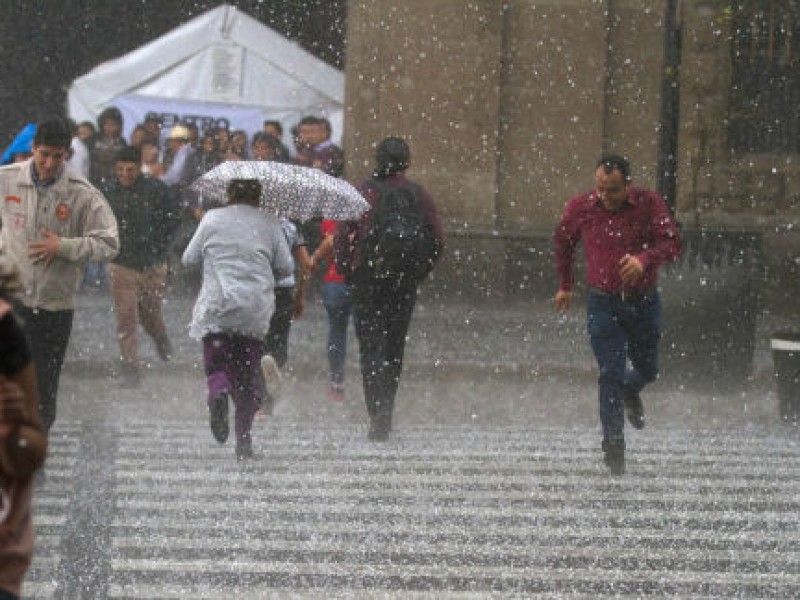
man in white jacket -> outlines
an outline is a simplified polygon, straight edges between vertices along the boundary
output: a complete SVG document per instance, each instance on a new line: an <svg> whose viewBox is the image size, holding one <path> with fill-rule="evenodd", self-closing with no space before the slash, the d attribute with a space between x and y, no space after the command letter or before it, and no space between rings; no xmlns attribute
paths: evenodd
<svg viewBox="0 0 800 600"><path fill-rule="evenodd" d="M251 434L253 418L262 401L260 360L275 304L274 293L275 281L294 272L294 263L277 215L269 215L258 208L261 188L257 180L231 180L228 189L228 205L212 210L205 214L183 255L183 265L202 263L203 269L202 285L193 310L189 336L203 341L205 373L207 378L210 424L213 435L218 442L225 443L229 435L228 404L232 399L235 409L236 456L241 460L253 457Z"/></svg>
<svg viewBox="0 0 800 600"><path fill-rule="evenodd" d="M26 332L31 344L40 396L40 412L46 431L50 429L56 419L56 400L61 368L71 332L76 292L82 280L86 261L108 261L120 250L116 219L102 194L81 175L64 163L73 138L68 124L59 118L38 124L33 144L33 157L27 161L0 168L0 250L14 260L19 268L24 291L19 296L16 311L24 323Z"/></svg>

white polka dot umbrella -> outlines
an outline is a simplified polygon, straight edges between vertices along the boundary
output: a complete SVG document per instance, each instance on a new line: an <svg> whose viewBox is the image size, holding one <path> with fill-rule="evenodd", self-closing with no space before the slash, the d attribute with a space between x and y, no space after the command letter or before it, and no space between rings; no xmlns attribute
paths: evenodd
<svg viewBox="0 0 800 600"><path fill-rule="evenodd" d="M206 197L222 204L227 202L227 184L234 179L256 179L262 184L261 207L266 211L304 222L316 216L335 220L357 220L369 207L368 203L352 185L343 180L328 175L318 169L270 161L227 161L215 167L193 182L191 188Z"/></svg>

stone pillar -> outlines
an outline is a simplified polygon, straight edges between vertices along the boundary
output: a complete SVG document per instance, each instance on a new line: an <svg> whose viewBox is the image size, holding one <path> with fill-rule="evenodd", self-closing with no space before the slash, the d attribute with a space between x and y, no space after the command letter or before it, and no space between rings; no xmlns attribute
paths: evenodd
<svg viewBox="0 0 800 600"><path fill-rule="evenodd" d="M406 138L412 150L412 165L408 175L423 183L439 201L440 208L450 227L466 224L477 227L493 227L495 214L494 206L502 13L499 2L489 0L469 3L434 0L352 0L348 5L348 22L346 64L346 91L345 144L348 156L347 174L350 179L362 177L370 173L375 143L387 135L396 134Z"/></svg>
<svg viewBox="0 0 800 600"><path fill-rule="evenodd" d="M606 13L608 2L589 2L578 0L517 0L505 3L502 88L500 110L500 157L498 163L498 229L503 233L506 270L507 292L549 296L555 291L556 283L551 233L569 198L591 186L594 164L602 149L604 118L604 93L606 77Z"/></svg>
<svg viewBox="0 0 800 600"><path fill-rule="evenodd" d="M537 232L549 238L568 198L591 186L594 163L602 148L606 59L606 20L607 2L588 2L581 0L520 0L506 2L503 87L501 95L501 132L498 212L504 227L516 231Z"/></svg>
<svg viewBox="0 0 800 600"><path fill-rule="evenodd" d="M613 0L608 39L608 77L606 88L603 151L626 155L630 159L635 185L655 189L657 182L657 169L661 121L662 76L664 67L664 19L666 7L666 0Z"/></svg>
<svg viewBox="0 0 800 600"><path fill-rule="evenodd" d="M375 143L387 135L402 135L410 144L412 159L408 175L428 188L436 200L448 233L448 250L435 276L441 285L477 288L488 293L502 292L505 288L503 254L499 241L486 233L495 228L496 206L497 125L500 99L500 73L503 14L501 1L487 0L466 3L441 0L351 0L348 5L348 25L346 49L346 82L345 149L348 159L347 178L355 181L370 174Z"/></svg>

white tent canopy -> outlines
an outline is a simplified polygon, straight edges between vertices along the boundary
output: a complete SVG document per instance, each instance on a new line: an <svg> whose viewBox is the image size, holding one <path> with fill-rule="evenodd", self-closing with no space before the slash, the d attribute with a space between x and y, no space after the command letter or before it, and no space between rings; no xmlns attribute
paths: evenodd
<svg viewBox="0 0 800 600"><path fill-rule="evenodd" d="M343 120L344 90L344 75L257 20L229 5L224 4L199 16L124 56L102 64L74 81L68 92L68 112L75 121L94 121L104 108L114 105L124 112L126 137L143 118L142 111L159 113L168 125L176 120L198 122L199 127L221 118L229 121L231 129L243 129L249 133L260 130L263 119L269 118L281 121L286 132L305 114L326 116L331 121L335 140L340 140Z"/></svg>

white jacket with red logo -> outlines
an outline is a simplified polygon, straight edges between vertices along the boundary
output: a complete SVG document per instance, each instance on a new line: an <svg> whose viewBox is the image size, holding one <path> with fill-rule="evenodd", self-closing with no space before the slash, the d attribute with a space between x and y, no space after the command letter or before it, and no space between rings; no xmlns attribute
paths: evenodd
<svg viewBox="0 0 800 600"><path fill-rule="evenodd" d="M84 266L87 261L106 261L115 257L119 249L119 242L116 219L103 195L70 166L66 165L57 179L48 189L47 197L41 203L31 175L32 159L0 168L0 250L15 260L20 270L24 290L18 297L28 307L50 310L65 310L73 308L76 293L84 274ZM29 258L28 243L41 240L41 231L47 228L60 237L60 245L57 257L47 266L42 262L33 263Z"/></svg>

